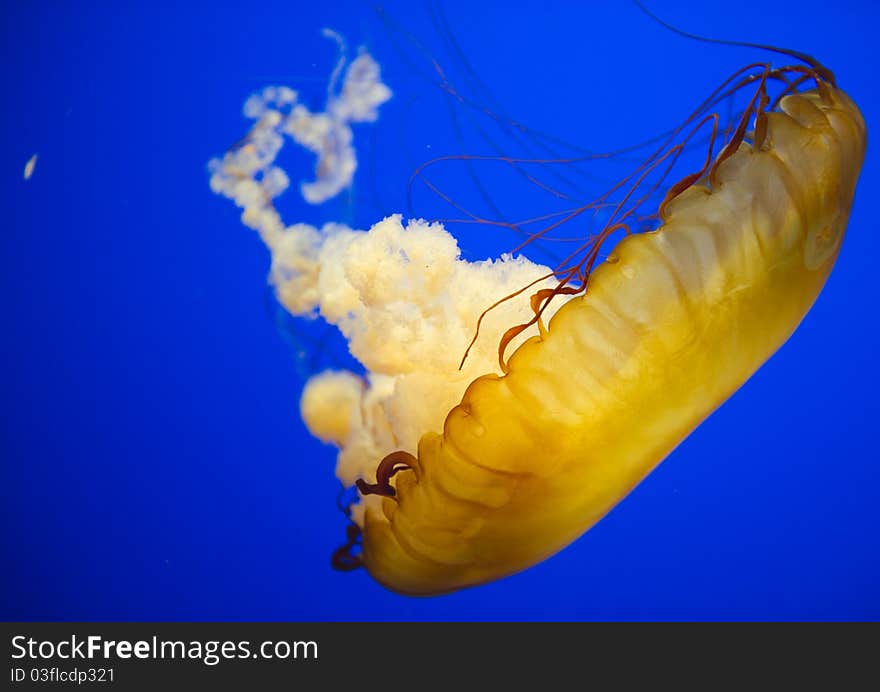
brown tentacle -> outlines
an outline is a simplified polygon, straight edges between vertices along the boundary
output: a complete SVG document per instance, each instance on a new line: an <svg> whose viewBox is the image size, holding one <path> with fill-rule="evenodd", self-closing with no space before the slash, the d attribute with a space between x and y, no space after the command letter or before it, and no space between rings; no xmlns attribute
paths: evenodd
<svg viewBox="0 0 880 692"><path fill-rule="evenodd" d="M396 451L386 456L380 463L376 472L377 482L373 484L367 483L361 479L356 480L356 486L362 495L376 494L395 498L395 489L390 484L390 479L398 472L412 468L415 457L410 453L403 451ZM362 530L355 523L350 523L346 529L347 542L333 552L331 559L331 566L338 571L352 571L364 565L360 554L353 554L352 550L359 545L362 534Z"/></svg>
<svg viewBox="0 0 880 692"><path fill-rule="evenodd" d="M356 524L352 523L348 525L346 530L347 542L334 551L331 557L331 565L335 570L346 572L355 570L363 566L363 562L360 555L352 554L352 549L360 544L361 530Z"/></svg>
<svg viewBox="0 0 880 692"><path fill-rule="evenodd" d="M379 464L376 471L376 483L368 483L362 479L357 479L356 486L362 495L375 494L391 498L396 498L396 491L389 481L397 472L413 468L416 458L411 454L404 451L396 451L387 455Z"/></svg>

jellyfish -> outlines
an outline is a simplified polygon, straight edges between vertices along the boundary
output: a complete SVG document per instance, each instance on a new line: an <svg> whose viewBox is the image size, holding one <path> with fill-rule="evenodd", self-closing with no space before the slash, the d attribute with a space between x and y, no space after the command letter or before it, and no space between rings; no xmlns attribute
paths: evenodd
<svg viewBox="0 0 880 692"><path fill-rule="evenodd" d="M344 486L357 488L359 501L350 508L347 541L332 557L338 569L362 567L387 588L408 595L442 594L513 575L557 553L596 524L762 365L791 336L820 293L840 251L866 146L865 120L829 70L808 55L769 47L791 60L791 64L754 63L732 73L625 175L600 196L543 223L512 253L478 262L464 260L456 240L440 222L393 214L360 231L338 223L285 225L271 201L288 186L287 176L274 163L285 133L318 154L318 187L300 187L308 202L342 189L355 168L349 120L376 120L376 109L392 96L375 62L365 51L350 66L323 116L295 104L295 92L273 88L250 101L246 111L257 121L244 142L211 164L213 188L241 206L243 223L257 230L272 254L270 278L280 302L294 315L315 315L338 327L366 374L332 370L314 375L303 388L300 411L311 433L339 448L336 472ZM583 239L554 267L527 260L523 252L571 220L604 208L600 231ZM670 180L682 153L696 146L705 154L701 167ZM743 95L746 105L726 126L717 108L732 95ZM535 161L492 157L508 166L524 167ZM306 117L314 127L293 126Z"/></svg>

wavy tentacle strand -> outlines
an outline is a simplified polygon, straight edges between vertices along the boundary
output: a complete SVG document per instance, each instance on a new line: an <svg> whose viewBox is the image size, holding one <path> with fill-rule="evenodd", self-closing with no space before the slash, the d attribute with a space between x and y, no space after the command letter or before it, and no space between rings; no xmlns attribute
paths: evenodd
<svg viewBox="0 0 880 692"><path fill-rule="evenodd" d="M458 405L449 412L441 434L423 434L416 455L405 458L409 472L377 480L389 496L365 512L361 560L373 576L391 589L408 594L442 593L500 578L539 562L573 541L603 516L764 363L792 333L816 299L834 264L846 226L866 143L864 120L852 101L813 69L768 70L741 79L733 85L759 84L742 120L754 118L752 143L741 125L709 166L673 189L661 208L662 224L658 230L627 235L601 264L593 253L568 280L584 280L585 292L567 301L540 332L514 350L502 376L486 375L472 382ZM790 85L772 113L764 85L770 77ZM553 293L544 292L533 301L537 319ZM820 84L816 89L794 94L806 75ZM402 469L393 456L385 471ZM609 224L626 221L623 209Z"/></svg>

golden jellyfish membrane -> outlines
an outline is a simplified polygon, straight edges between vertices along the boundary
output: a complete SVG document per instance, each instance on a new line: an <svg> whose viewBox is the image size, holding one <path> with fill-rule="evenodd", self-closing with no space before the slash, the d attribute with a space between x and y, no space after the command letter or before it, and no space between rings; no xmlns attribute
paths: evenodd
<svg viewBox="0 0 880 692"><path fill-rule="evenodd" d="M613 508L700 423L729 397L790 337L820 293L840 251L866 146L865 120L829 70L809 55L756 45L785 59L782 67L766 62L748 64L727 77L680 125L659 139L642 160L598 197L561 215L548 215L513 253L479 263L462 260L456 239L439 223L390 215L364 232L336 223L286 225L272 202L290 183L275 159L288 138L316 154L315 180L300 185L304 199L317 204L349 186L356 168L351 123L374 121L392 94L375 60L365 50L349 62L341 37L328 31L341 50L323 111L312 110L288 87L271 87L249 98L244 111L255 123L246 137L211 165L213 190L234 200L272 253L271 281L281 304L294 315L317 316L338 327L367 374L331 370L313 376L302 391L301 414L311 433L339 448L336 473L346 487L356 486L360 501L349 508L348 540L332 557L337 569L366 568L383 586L413 596L444 593L508 576L544 560L575 540ZM601 229L552 267L536 264L521 255L528 246L601 207L606 212ZM700 147L702 165L673 180L670 175L684 150ZM731 121L719 117L717 109L735 95L746 103ZM526 166L530 161L484 156L511 166ZM623 237L604 259L609 237ZM660 190L663 202L649 208Z"/></svg>

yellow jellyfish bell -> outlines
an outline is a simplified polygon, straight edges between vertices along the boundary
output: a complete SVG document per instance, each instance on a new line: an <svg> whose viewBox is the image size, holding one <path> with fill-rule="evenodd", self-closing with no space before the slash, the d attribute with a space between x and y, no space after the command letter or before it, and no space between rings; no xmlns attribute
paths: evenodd
<svg viewBox="0 0 880 692"><path fill-rule="evenodd" d="M427 432L419 442L417 456L393 456L385 471L396 471L393 496L383 499L381 511L367 511L363 528L362 563L379 582L398 592L423 595L441 593L494 580L518 572L554 554L585 532L622 499L697 426L751 376L794 331L819 294L835 262L845 229L866 144L865 125L857 108L845 94L824 81L817 90L784 96L777 112L762 113L767 127L761 143L739 142L702 182L688 187L665 205L659 230L624 237L608 259L593 270L585 293L563 304L543 333L515 349L504 375L477 378L447 417L441 434Z"/></svg>
<svg viewBox="0 0 880 692"><path fill-rule="evenodd" d="M398 217L385 220L366 233L340 227L283 226L270 202L280 184L270 172L277 148L270 134L284 116L263 114L246 146L213 164L212 186L245 208L243 220L258 231L273 253L272 278L281 302L297 315L315 311L339 326L370 373L366 379L342 372L318 375L306 386L300 408L311 431L341 448L337 473L346 485L357 484L363 500L353 513L348 544L334 554L334 565L344 569L362 565L385 587L410 595L440 594L506 577L546 559L582 535L621 500L693 430L747 380L791 335L820 293L840 250L866 146L866 127L858 109L823 66L797 53L807 66L752 65L732 75L645 163L617 187L628 190L598 239L584 246L579 258L545 276L548 269L510 258L478 266L458 261L454 241L440 229L416 222L404 230ZM671 187L658 211L662 223L656 230L627 234L603 263L597 257L603 241L626 224L645 197L636 192L648 174L674 162L686 143L711 129L705 166ZM488 277L512 300L501 301L494 330L501 372L472 377L469 368L491 369L485 347L461 373L448 357L458 343L439 329L459 319L471 329L488 302L482 288L468 295L468 286ZM718 120L710 108L740 89L752 97L720 150ZM401 286L428 298L402 307ZM525 287L537 286L530 307L521 298ZM255 170L261 169L262 192L253 187ZM781 83L781 94L769 96L769 83Z"/></svg>

